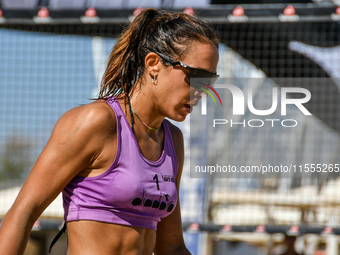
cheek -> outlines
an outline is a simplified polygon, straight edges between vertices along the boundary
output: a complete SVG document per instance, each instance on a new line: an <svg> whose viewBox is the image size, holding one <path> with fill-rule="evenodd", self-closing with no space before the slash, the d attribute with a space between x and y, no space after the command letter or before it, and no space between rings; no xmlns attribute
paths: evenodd
<svg viewBox="0 0 340 255"><path fill-rule="evenodd" d="M174 69L166 75L162 77L162 83L157 94L158 94L158 101L162 104L167 107L175 108L178 109L179 105L188 104L190 100L190 98L193 94L192 90L188 83L185 82L185 78L186 76L183 70L178 70Z"/></svg>
<svg viewBox="0 0 340 255"><path fill-rule="evenodd" d="M190 87L187 83L183 82L184 81L180 82L175 80L167 84L167 85L164 91L164 96L167 101L181 101L186 100L184 101L190 100L190 97L192 94Z"/></svg>
<svg viewBox="0 0 340 255"><path fill-rule="evenodd" d="M182 89L186 87L189 87L188 83L186 83L186 75L183 71L182 69L172 69L168 74L164 76L164 82L168 88L175 89L177 90Z"/></svg>

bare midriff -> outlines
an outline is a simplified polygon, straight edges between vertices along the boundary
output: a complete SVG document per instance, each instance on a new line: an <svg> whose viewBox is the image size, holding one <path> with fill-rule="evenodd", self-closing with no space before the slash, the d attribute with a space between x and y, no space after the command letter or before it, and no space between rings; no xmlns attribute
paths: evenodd
<svg viewBox="0 0 340 255"><path fill-rule="evenodd" d="M67 255L144 255L152 255L155 246L156 238L156 233L154 230L138 227L127 226L115 224L92 221L80 220L82 221L73 221L67 223L68 235L68 250Z"/></svg>

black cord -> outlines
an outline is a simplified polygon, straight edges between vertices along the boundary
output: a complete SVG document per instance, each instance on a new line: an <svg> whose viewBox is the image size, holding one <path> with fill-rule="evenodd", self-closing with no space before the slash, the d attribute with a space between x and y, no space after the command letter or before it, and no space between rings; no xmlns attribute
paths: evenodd
<svg viewBox="0 0 340 255"><path fill-rule="evenodd" d="M134 126L134 121L132 109L129 96L127 94L129 108L130 110L131 124L131 128L134 135L135 135Z"/></svg>
<svg viewBox="0 0 340 255"><path fill-rule="evenodd" d="M65 221L64 224L62 228L55 237L52 241L49 248L49 253L51 253L51 250L54 245L59 239L62 235L67 229L67 224Z"/></svg>

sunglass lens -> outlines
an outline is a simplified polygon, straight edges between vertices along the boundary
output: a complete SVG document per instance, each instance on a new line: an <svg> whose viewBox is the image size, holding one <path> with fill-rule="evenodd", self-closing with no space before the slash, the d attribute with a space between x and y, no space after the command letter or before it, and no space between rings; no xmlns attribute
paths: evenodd
<svg viewBox="0 0 340 255"><path fill-rule="evenodd" d="M211 78L207 77L203 77L205 78L190 78L190 86L197 89L202 88L209 89L209 87L213 87L213 86L216 81L218 77Z"/></svg>

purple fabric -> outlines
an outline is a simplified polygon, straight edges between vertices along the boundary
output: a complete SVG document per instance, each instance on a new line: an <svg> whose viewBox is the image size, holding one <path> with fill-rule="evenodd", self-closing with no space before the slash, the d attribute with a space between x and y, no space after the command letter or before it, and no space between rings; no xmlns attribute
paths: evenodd
<svg viewBox="0 0 340 255"><path fill-rule="evenodd" d="M142 227L156 230L158 222L163 218L169 215L174 209L178 199L177 191L175 182L177 173L177 160L169 128L165 120L163 122L164 134L164 143L162 155L158 161L151 161L143 157L140 151L136 140L124 114L116 98L113 97L106 100L115 113L117 124L117 154L115 160L107 171L100 175L95 177L83 177L77 176L67 185L63 191L63 203L65 214L65 221L91 220L124 225Z"/></svg>

